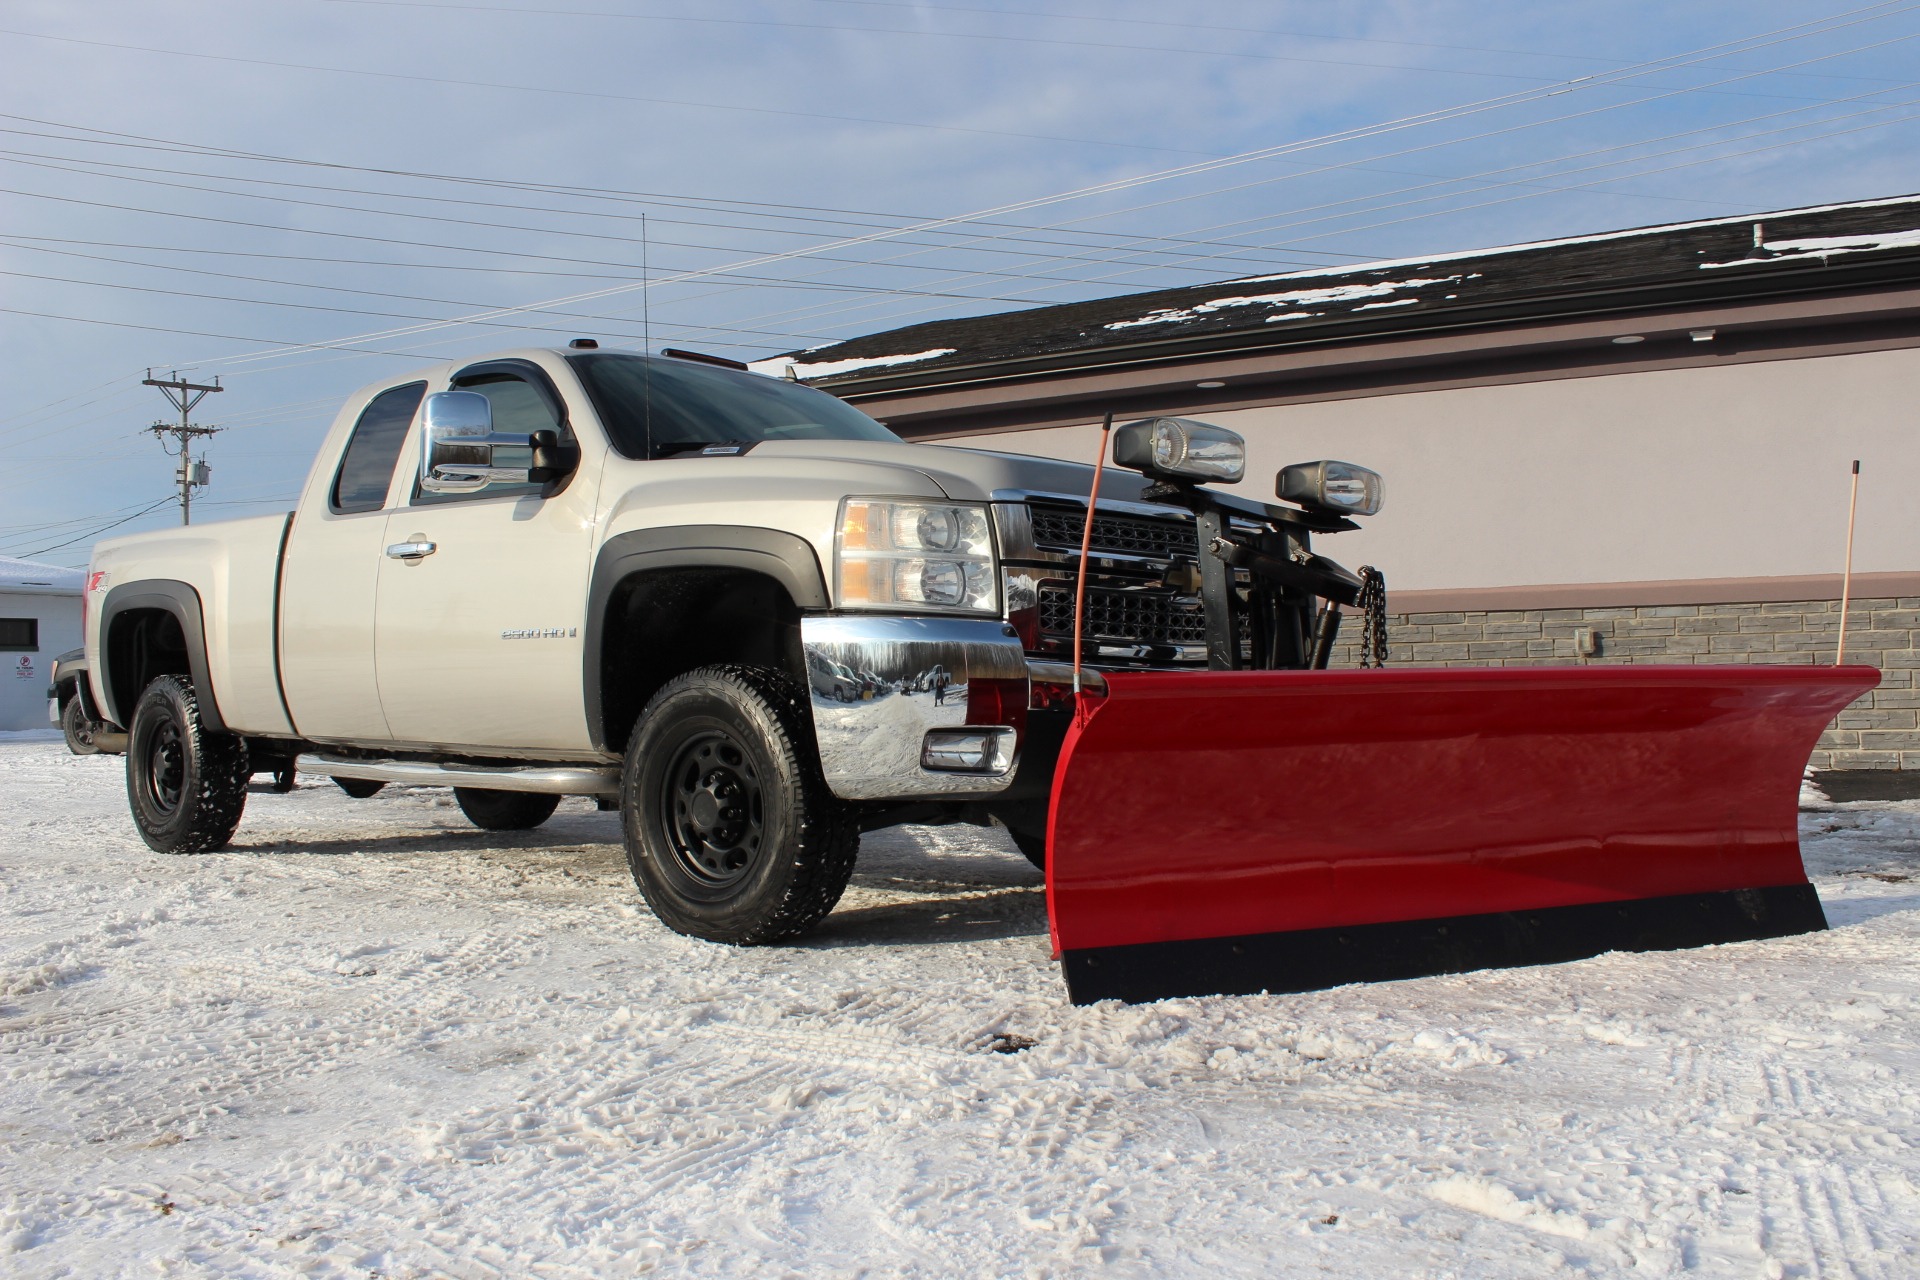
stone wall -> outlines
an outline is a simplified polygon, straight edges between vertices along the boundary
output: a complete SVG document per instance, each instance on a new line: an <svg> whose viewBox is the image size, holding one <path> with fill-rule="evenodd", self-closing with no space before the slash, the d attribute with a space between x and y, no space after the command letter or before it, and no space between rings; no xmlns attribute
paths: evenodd
<svg viewBox="0 0 1920 1280"><path fill-rule="evenodd" d="M1812 663L1833 661L1840 611L1838 601L1796 602L1389 614L1389 663L1395 665L1444 667L1648 663ZM1876 666L1884 673L1881 686L1839 716L1819 743L1811 762L1820 770L1920 770L1920 692L1914 677L1920 666L1920 598L1854 599L1849 610L1847 661ZM1348 612L1331 664L1336 667L1358 666L1359 617Z"/></svg>

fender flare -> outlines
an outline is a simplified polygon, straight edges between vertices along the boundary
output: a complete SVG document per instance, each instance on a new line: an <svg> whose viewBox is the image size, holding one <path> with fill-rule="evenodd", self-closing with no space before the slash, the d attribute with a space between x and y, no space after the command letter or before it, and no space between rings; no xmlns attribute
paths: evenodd
<svg viewBox="0 0 1920 1280"><path fill-rule="evenodd" d="M98 684L104 703L101 709L109 721L126 729L132 706L121 707L111 669L113 627L119 616L133 610L156 610L171 615L181 628L186 650L190 676L199 699L201 720L207 729L220 734L228 731L219 710L206 650L203 607L199 593L191 584L176 580L153 579L124 583L111 587L103 604L100 622L100 667Z"/></svg>
<svg viewBox="0 0 1920 1280"><path fill-rule="evenodd" d="M601 656L607 609L616 589L631 577L658 570L680 568L732 568L758 573L780 584L801 611L817 611L831 608L825 578L813 546L802 537L780 530L751 526L691 525L633 531L609 538L600 548L590 581L582 649L584 710L595 747L607 751L602 715Z"/></svg>

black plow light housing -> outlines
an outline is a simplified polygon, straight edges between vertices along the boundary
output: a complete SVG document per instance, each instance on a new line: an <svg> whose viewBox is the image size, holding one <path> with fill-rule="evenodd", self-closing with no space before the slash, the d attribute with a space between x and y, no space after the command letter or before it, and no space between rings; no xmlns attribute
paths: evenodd
<svg viewBox="0 0 1920 1280"><path fill-rule="evenodd" d="M1194 420L1162 417L1131 422L1114 429L1113 458L1117 466L1138 471L1153 479L1192 483L1238 483L1245 475L1246 449L1244 439L1230 430Z"/></svg>
<svg viewBox="0 0 1920 1280"><path fill-rule="evenodd" d="M1384 480L1379 474L1369 469L1341 461L1323 460L1286 466L1278 472L1276 487L1277 497L1311 510L1349 516L1370 516L1380 512L1384 503Z"/></svg>

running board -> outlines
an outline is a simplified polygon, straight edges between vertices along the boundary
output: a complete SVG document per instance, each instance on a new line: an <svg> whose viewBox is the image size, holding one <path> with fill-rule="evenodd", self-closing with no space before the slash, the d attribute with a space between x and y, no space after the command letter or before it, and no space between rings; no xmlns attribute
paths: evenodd
<svg viewBox="0 0 1920 1280"><path fill-rule="evenodd" d="M453 787L562 795L618 796L620 788L619 770L614 767L550 765L524 766L459 765L397 760L357 760L303 753L293 762L297 772L343 778L402 784Z"/></svg>

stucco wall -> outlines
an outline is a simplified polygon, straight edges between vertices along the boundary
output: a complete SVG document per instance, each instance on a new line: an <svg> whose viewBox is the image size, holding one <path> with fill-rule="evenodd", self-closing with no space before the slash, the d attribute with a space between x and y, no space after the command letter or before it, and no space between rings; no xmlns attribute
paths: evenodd
<svg viewBox="0 0 1920 1280"><path fill-rule="evenodd" d="M1509 385L1412 392L1195 415L1241 432L1249 441L1248 497L1271 497L1273 474L1284 464L1333 456L1370 466L1387 476L1388 506L1361 531L1325 539L1320 549L1345 564L1378 564L1392 589L1409 590L1837 573L1842 561L1850 459L1864 460L1854 569L1860 572L1913 572L1920 565L1920 349L1568 378ZM940 441L1091 462L1098 429L1092 425Z"/></svg>
<svg viewBox="0 0 1920 1280"><path fill-rule="evenodd" d="M0 731L49 728L46 693L54 657L81 644L79 596L21 593L0 591L0 618L39 618L38 647L36 651L0 650Z"/></svg>

